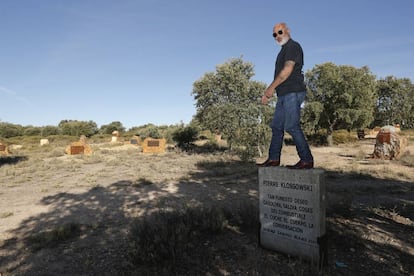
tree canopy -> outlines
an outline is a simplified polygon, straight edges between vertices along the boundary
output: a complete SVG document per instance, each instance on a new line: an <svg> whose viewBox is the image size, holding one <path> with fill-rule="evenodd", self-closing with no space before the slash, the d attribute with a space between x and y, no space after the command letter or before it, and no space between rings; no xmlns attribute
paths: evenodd
<svg viewBox="0 0 414 276"><path fill-rule="evenodd" d="M24 127L23 127L20 125L13 124L5 122L0 122L0 137L7 138L13 137L15 136L19 136L23 135L24 131Z"/></svg>
<svg viewBox="0 0 414 276"><path fill-rule="evenodd" d="M265 84L251 79L254 75L254 69L252 64L248 62L244 62L242 58L233 58L223 64L216 66L216 71L207 73L193 84L193 94L196 101L197 112L195 117L203 128L213 132L223 134L231 148L237 150L245 160L257 155L260 148L269 143L269 134L270 130L268 126L272 116L273 108L269 106L264 106L258 103L266 87Z"/></svg>
<svg viewBox="0 0 414 276"><path fill-rule="evenodd" d="M406 78L398 79L392 76L389 76L378 81L377 90L378 97L375 112L375 119L373 125L375 126L380 125L399 124L403 127L408 128L414 128L414 87L410 80Z"/></svg>
<svg viewBox="0 0 414 276"><path fill-rule="evenodd" d="M125 131L125 127L123 126L121 122L117 121L114 121L109 124L105 125L102 125L99 130L99 133L104 134L112 134L114 131L123 132Z"/></svg>
<svg viewBox="0 0 414 276"><path fill-rule="evenodd" d="M376 85L375 76L369 71L368 67L357 68L343 65L338 66L332 63L326 63L316 66L305 74L308 88L307 102L305 106L304 119L307 123L308 128L326 128L329 136L334 130L341 129L353 129L366 127L374 120L374 110L376 102Z"/></svg>
<svg viewBox="0 0 414 276"><path fill-rule="evenodd" d="M84 135L88 137L92 136L98 132L98 128L96 123L92 121L88 121L68 120L61 120L58 126L61 130L61 134L65 135L78 136Z"/></svg>

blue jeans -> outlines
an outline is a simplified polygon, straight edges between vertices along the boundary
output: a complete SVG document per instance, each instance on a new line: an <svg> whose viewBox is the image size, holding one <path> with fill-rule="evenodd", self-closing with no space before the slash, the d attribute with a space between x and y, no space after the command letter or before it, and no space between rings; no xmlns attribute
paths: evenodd
<svg viewBox="0 0 414 276"><path fill-rule="evenodd" d="M301 104L303 103L307 92L300 92L298 93L288 93L287 95L278 97L271 126L272 130L272 137L269 152L269 159L274 160L280 160L281 152L283 143L284 133L285 131L291 135L296 147L296 149L301 161L308 162L313 162L313 157L300 125Z"/></svg>

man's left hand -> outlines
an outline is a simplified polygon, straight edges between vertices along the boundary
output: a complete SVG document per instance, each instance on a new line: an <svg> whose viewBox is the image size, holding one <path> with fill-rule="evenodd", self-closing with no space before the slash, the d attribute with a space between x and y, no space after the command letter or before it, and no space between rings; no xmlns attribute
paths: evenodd
<svg viewBox="0 0 414 276"><path fill-rule="evenodd" d="M269 101L269 98L265 95L263 95L261 101L261 102L263 105L267 105Z"/></svg>

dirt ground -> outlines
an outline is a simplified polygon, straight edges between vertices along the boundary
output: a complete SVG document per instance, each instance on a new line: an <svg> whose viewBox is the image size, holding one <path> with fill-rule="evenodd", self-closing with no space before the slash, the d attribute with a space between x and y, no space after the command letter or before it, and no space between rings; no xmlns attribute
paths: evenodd
<svg viewBox="0 0 414 276"><path fill-rule="evenodd" d="M25 147L14 151L12 156L0 158L0 275L169 275L381 275L414 275L414 174L413 163L409 164L396 160L390 161L367 159L374 149L374 140L366 139L355 144L330 147L312 147L316 167L325 170L328 205L326 215L328 251L325 264L320 272L315 272L309 264L297 258L264 249L259 246L256 233L245 233L232 229L203 242L202 246L210 255L194 254L194 262L165 267L161 264L152 268L138 266L130 261L128 236L132 219L150 215L157 209L176 208L183 203L232 207L248 203L258 206L258 182L257 167L252 163L242 163L225 152L202 154L169 152L157 155L140 153L136 145L116 143L90 144L94 152L91 156L63 154L64 147L50 145ZM33 248L33 236L72 223L81 226L76 237L36 249ZM297 157L294 146L284 146L282 165L296 163ZM414 146L409 144L407 155L414 154Z"/></svg>

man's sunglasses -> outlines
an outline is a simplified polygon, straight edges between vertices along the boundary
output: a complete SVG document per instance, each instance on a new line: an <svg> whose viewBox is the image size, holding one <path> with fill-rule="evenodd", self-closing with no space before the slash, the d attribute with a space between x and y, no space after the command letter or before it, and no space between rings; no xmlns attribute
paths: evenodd
<svg viewBox="0 0 414 276"><path fill-rule="evenodd" d="M284 31L280 30L276 33L277 32L273 33L273 37L275 38L279 35L282 35L284 33L282 32Z"/></svg>

